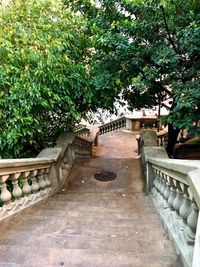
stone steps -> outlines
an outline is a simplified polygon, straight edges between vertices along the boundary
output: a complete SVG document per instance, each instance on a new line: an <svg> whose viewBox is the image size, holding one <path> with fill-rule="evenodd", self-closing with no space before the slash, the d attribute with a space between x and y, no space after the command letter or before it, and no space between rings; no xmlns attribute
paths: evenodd
<svg viewBox="0 0 200 267"><path fill-rule="evenodd" d="M69 181L59 193L16 215L1 222L0 227L1 236L0 241L0 267L54 267L58 266L77 267L176 267L181 266L173 245L166 234L159 217L155 211L150 197L144 193L140 161L133 159L101 159L77 160L70 173ZM103 168L115 170L119 177L112 182L104 183L95 181L93 177L94 172Z"/></svg>
<svg viewBox="0 0 200 267"><path fill-rule="evenodd" d="M18 266L28 265L29 267L34 266L82 266L86 267L90 266L101 267L111 267L109 266L119 267L132 266L137 267L144 267L146 266L151 267L172 266L176 263L176 259L171 255L156 254L127 251L114 251L110 250L106 251L99 250L81 249L68 249L58 248L34 247L4 246L0 246L0 258L4 258L0 265L2 267L3 265L7 267L16 264L20 265ZM174 267L178 267L175 264Z"/></svg>
<svg viewBox="0 0 200 267"><path fill-rule="evenodd" d="M148 266L156 267L171 266L177 259L173 245L166 235L158 216L154 211L150 199L146 199L148 203L140 203L145 208L141 210L134 210L137 198L131 196L126 199L118 194L99 194L97 203L94 201L96 194L89 194L92 199L92 204L88 199L88 193L74 194L58 194L52 198L46 200L32 208L24 211L24 216L17 215L1 224L1 232L4 232L0 241L0 259L2 259L0 266L4 267L20 266L24 267L28 266L33 267L39 266L43 267L50 266L95 266L99 267L112 266L116 267L125 266ZM110 198L109 206L106 206L107 200L106 196ZM104 200L104 203L99 203L100 199ZM141 193L138 198L141 202Z"/></svg>

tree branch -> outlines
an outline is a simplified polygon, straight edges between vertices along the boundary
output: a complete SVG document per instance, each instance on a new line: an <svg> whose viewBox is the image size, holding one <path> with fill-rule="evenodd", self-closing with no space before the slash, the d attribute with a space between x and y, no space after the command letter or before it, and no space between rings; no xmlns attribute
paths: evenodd
<svg viewBox="0 0 200 267"><path fill-rule="evenodd" d="M161 103L161 107L162 106L169 110L172 108L170 107L164 103Z"/></svg>
<svg viewBox="0 0 200 267"><path fill-rule="evenodd" d="M167 31L168 39L174 50L178 55L178 51L174 42L173 38L171 36L169 28L167 22L165 11L163 6L161 4L161 8L162 12L165 25L166 31Z"/></svg>

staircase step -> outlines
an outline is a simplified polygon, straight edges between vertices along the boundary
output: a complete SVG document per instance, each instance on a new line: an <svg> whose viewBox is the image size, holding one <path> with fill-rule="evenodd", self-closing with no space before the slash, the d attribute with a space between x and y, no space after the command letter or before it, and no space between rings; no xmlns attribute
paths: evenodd
<svg viewBox="0 0 200 267"><path fill-rule="evenodd" d="M34 219L22 221L19 223L9 225L9 228L6 233L1 234L1 242L6 239L17 235L17 233L26 232L30 233L31 232L33 236L42 235L47 235L52 233L57 234L69 235L73 234L84 235L93 237L94 236L98 237L114 235L119 236L123 236L126 238L130 235L135 236L136 239L148 239L150 240L166 238L166 235L164 229L160 227L159 223L155 223L154 225L150 225L143 223L138 225L138 222L131 221L125 220L121 221L109 220L97 220L91 217L86 220L76 220L69 218L60 221L56 218L48 218L41 220ZM6 229L6 227L1 227L2 231Z"/></svg>
<svg viewBox="0 0 200 267"><path fill-rule="evenodd" d="M126 266L143 267L147 266L150 267L154 267L173 266L172 264L176 262L177 256L175 255L166 255L154 253L152 254L148 252L148 247L146 253L136 252L136 253L131 251L127 252L115 251L103 251L83 249L72 249L50 248L43 247L42 249L39 247L26 247L4 246L0 245L0 252L1 264L9 264L5 267L12 266L16 261L19 266L28 265L30 267L35 266L35 262L37 262L37 266L68 266L73 267L77 266L88 267L128 267Z"/></svg>
<svg viewBox="0 0 200 267"><path fill-rule="evenodd" d="M40 205L40 207L45 207L49 206L54 207L52 206L56 204L56 201L60 207L60 209L64 209L68 207L66 206L72 205L76 205L81 203L85 205L86 206L107 207L114 208L118 208L122 207L123 209L126 208L138 209L138 211L143 210L143 209L147 210L150 208L154 209L153 203L150 197L148 196L144 197L143 193L128 193L124 192L120 193L99 193L89 192L91 193L86 192L82 193L78 192L74 193L67 192L64 194L57 194L55 198L55 196L48 199L48 203L47 201L43 201Z"/></svg>
<svg viewBox="0 0 200 267"><path fill-rule="evenodd" d="M59 193L8 219L1 222L0 229L1 233L0 244L0 267L55 267L60 266L77 267L179 267L179 260L176 255L175 249L165 232L160 219L154 208L152 201L144 192L142 171L139 160L129 159L97 159L80 159L76 160L67 183ZM104 183L94 180L94 173L103 169L116 171L117 179L112 182ZM129 146L128 139L121 149L125 151L124 146Z"/></svg>
<svg viewBox="0 0 200 267"><path fill-rule="evenodd" d="M25 231L9 232L9 236L7 238L3 237L0 242L0 246L3 245L21 247L32 247L36 246L39 248L43 249L43 247L50 248L73 249L87 249L92 251L97 250L103 252L114 251L125 252L123 251L138 253L157 253L159 247L159 253L166 255L173 254L174 250L171 241L167 240L166 236L160 236L160 240L156 235L155 239L149 238L149 234L144 234L140 232L135 232L132 236L130 232L124 233L116 232L115 230L111 231L101 234L94 231L85 230L79 229L70 228L68 229L63 229L55 231L50 231L52 230L42 232L32 231Z"/></svg>

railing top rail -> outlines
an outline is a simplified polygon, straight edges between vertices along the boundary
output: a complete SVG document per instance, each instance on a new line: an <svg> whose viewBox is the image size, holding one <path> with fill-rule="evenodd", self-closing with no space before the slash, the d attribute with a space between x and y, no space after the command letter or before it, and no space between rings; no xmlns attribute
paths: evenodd
<svg viewBox="0 0 200 267"><path fill-rule="evenodd" d="M98 127L101 128L106 127L106 126L117 122L124 119L128 119L128 118L124 116L122 117L121 117L117 119L106 123L101 125L101 126Z"/></svg>
<svg viewBox="0 0 200 267"><path fill-rule="evenodd" d="M85 132L90 132L90 130L86 127L82 128L76 129L74 131L75 134Z"/></svg>
<svg viewBox="0 0 200 267"><path fill-rule="evenodd" d="M159 159L157 158L150 157L146 160L153 164L157 166L161 167L165 169L169 169L169 170L181 173L186 175L189 174L187 173L196 169L200 169L200 162L197 160L184 160L164 158Z"/></svg>
<svg viewBox="0 0 200 267"><path fill-rule="evenodd" d="M91 144L93 142L89 140L87 140L79 136L76 136L74 140L74 142L79 141L83 143Z"/></svg>
<svg viewBox="0 0 200 267"><path fill-rule="evenodd" d="M26 159L4 159L0 160L0 169L3 168L12 167L16 167L27 166L34 165L51 164L53 161L53 159L47 158L28 158Z"/></svg>
<svg viewBox="0 0 200 267"><path fill-rule="evenodd" d="M16 173L20 173L24 172L31 171L38 169L43 169L50 168L54 160L45 158L35 159L36 158L30 159L30 158L28 159L16 159L4 160L0 160L0 176L8 175Z"/></svg>

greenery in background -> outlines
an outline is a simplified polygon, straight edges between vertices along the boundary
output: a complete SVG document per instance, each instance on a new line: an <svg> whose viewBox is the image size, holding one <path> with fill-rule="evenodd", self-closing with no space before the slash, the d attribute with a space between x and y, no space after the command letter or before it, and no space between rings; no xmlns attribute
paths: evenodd
<svg viewBox="0 0 200 267"><path fill-rule="evenodd" d="M200 0L194 0L192 1L186 0L100 0L96 1L84 0L64 0L65 4L78 11L87 19L87 33L92 39L95 46L92 64L93 76L93 85L100 90L103 95L105 91L115 93L119 90L123 90L123 94L132 109L145 107L150 108L156 105L166 106L169 110L170 114L167 118L167 122L170 127L170 134L173 140L169 144L172 148L175 141L178 129L185 128L198 135L200 128L195 124L200 118L200 82L199 78L200 70Z"/></svg>
<svg viewBox="0 0 200 267"><path fill-rule="evenodd" d="M27 151L35 155L50 142L53 142L60 133L67 130L72 126L74 122L80 118L80 114L84 114L91 106L93 95L89 85L89 72L87 64L89 41L84 34L84 27L82 18L65 8L61 1L45 0L14 0L8 2L8 6L0 4L0 114L0 156L3 158L24 156Z"/></svg>
<svg viewBox="0 0 200 267"><path fill-rule="evenodd" d="M146 107L151 107L159 104L167 107L170 111L167 121L174 137L174 128L187 128L197 134L199 129L194 123L200 118L200 86L199 81L200 59L200 0L175 0L100 0L96 1L88 0L8 0L9 5L0 5L0 143L0 154L2 158L23 156L25 151L32 151L34 155L49 143L53 142L60 133L67 130L89 110L95 110L99 107L104 108L112 108L113 104L119 93L123 91L123 96L129 103L131 109ZM173 137L172 144L176 138Z"/></svg>

